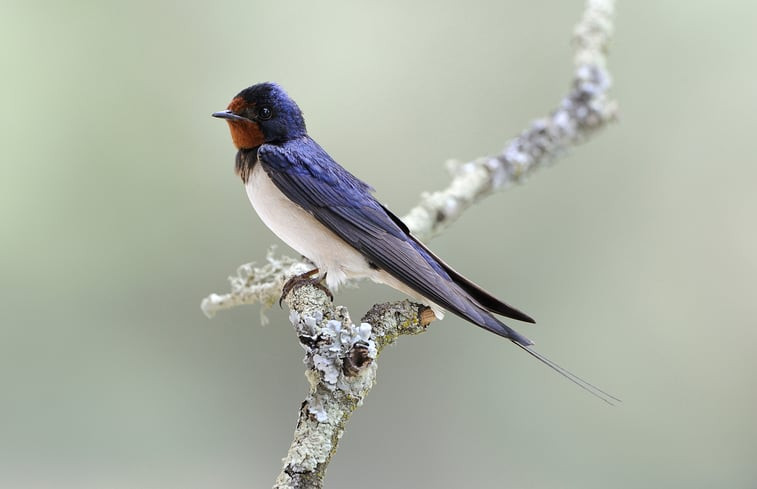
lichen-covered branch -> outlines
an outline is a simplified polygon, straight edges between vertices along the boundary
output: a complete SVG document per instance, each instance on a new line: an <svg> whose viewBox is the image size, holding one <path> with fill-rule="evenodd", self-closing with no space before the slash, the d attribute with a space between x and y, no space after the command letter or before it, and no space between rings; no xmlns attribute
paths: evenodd
<svg viewBox="0 0 757 489"><path fill-rule="evenodd" d="M359 406L375 381L377 357L383 347L401 335L421 333L433 316L430 310L407 301L374 306L359 325L352 324L346 308L333 306L324 293L311 285L292 290L286 299L298 337L306 353L307 377L311 386L309 396L302 405L293 443L284 461L284 467L276 483L276 488L322 488L324 474L351 413ZM402 219L416 237L426 239L435 236L456 220L469 207L495 192L521 182L547 163L562 155L571 147L585 140L614 119L618 107L609 97L610 77L605 65L605 55L612 32L613 0L588 0L582 19L575 28L574 41L575 48L574 69L570 91L549 115L535 120L519 135L507 143L501 153L463 163L451 162L448 166L452 179L448 187L439 191L422 194L420 203ZM220 310L244 304L260 303L268 307L279 299L283 285L288 278L311 269L312 265L303 260L276 256L270 251L263 266L242 265L231 279L231 291L224 294L212 294L202 301L202 310L210 317Z"/></svg>
<svg viewBox="0 0 757 489"><path fill-rule="evenodd" d="M548 116L534 120L526 130L506 144L501 153L464 163L449 162L448 168L453 177L451 184L444 190L423 194L420 203L402 219L418 238L433 237L453 222L469 207L485 197L512 184L519 183L545 164L564 154L569 147L583 141L615 118L618 105L607 96L612 81L605 67L605 53L612 29L611 19L613 7L613 1L589 0L583 17L575 29L574 42L577 48L574 60L574 73L570 91Z"/></svg>
<svg viewBox="0 0 757 489"><path fill-rule="evenodd" d="M333 305L323 291L313 286L304 286L293 290L285 299L290 309L290 320L305 351L306 376L310 384L310 393L301 406L293 442L284 460L284 466L275 484L275 489L322 488L325 471L352 412L359 406L375 382L377 365L376 360L382 349L401 335L414 335L422 332L434 316L430 309L405 301L374 306L366 315L360 324L353 324L345 307Z"/></svg>
<svg viewBox="0 0 757 489"><path fill-rule="evenodd" d="M617 106L608 96L611 80L605 65L605 54L612 31L613 0L589 0L582 18L575 29L574 40L575 50L573 78L569 92L549 115L535 120L519 135L507 143L501 153L463 163L452 162L447 165L453 179L448 187L439 191L422 194L420 202L402 218L413 234L420 239L430 239L451 224L468 208L482 199L513 184L520 183L547 163L564 154L568 148L585 140L615 118ZM286 257L277 258L269 254L266 265L257 268L252 264L241 265L236 277L230 277L232 291L222 294L211 294L202 301L201 308L210 318L218 311L244 304L262 303L265 307L277 301L282 285L293 273L293 268L303 270L309 267L307 263Z"/></svg>
<svg viewBox="0 0 757 489"><path fill-rule="evenodd" d="M246 304L260 303L263 307L261 311L261 322L265 325L268 321L263 310L272 306L279 298L283 287L288 278L299 275L312 269L313 265L302 259L296 259L286 256L277 257L274 253L276 247L271 247L266 256L266 264L257 267L254 263L243 264L237 268L236 275L229 277L231 292L223 294L211 294L202 301L201 308L208 317L212 317L216 311L230 308Z"/></svg>

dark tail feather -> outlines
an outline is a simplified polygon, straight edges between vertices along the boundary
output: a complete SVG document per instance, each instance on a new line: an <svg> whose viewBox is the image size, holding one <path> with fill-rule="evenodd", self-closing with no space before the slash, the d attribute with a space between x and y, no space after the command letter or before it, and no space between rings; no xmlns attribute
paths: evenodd
<svg viewBox="0 0 757 489"><path fill-rule="evenodd" d="M450 277L454 283L467 293L479 306L491 312L513 319L531 323L536 323L532 317L496 298L476 284L459 273L437 256L422 243L410 234L410 238L441 266Z"/></svg>
<svg viewBox="0 0 757 489"><path fill-rule="evenodd" d="M479 313L475 317L471 310L465 311L461 314L456 312L469 321L486 330L508 339L522 347L527 347L534 344L530 339L511 328L475 304L475 312Z"/></svg>
<svg viewBox="0 0 757 489"><path fill-rule="evenodd" d="M500 321L476 303L470 301L462 306L452 307L445 304L450 311L486 330L508 339L518 347L582 389L610 405L622 402L620 399L608 393L562 367L548 358L530 348L535 343Z"/></svg>
<svg viewBox="0 0 757 489"><path fill-rule="evenodd" d="M479 286L456 271L411 234L407 225L387 208L382 205L381 207L392 221L420 248L440 266L445 270L454 283L470 295L478 305L491 312L513 319L531 323L535 323L535 320L528 315L509 305L501 301L484 290Z"/></svg>
<svg viewBox="0 0 757 489"><path fill-rule="evenodd" d="M480 327L498 335L506 338L530 355L556 372L589 393L607 403L613 405L621 400L569 371L543 355L531 349L533 341L511 328L471 301L468 304L475 307L469 307L465 310L455 309L450 310Z"/></svg>
<svg viewBox="0 0 757 489"><path fill-rule="evenodd" d="M441 264L457 285L467 292L475 301L487 310L506 317L517 320L531 323L535 323L534 319L528 315L496 298L468 279L458 273L448 266L443 261Z"/></svg>
<svg viewBox="0 0 757 489"><path fill-rule="evenodd" d="M612 395L565 369L548 358L542 355L537 352L513 339L510 339L514 344L562 376L586 391L610 405L613 406L623 401Z"/></svg>

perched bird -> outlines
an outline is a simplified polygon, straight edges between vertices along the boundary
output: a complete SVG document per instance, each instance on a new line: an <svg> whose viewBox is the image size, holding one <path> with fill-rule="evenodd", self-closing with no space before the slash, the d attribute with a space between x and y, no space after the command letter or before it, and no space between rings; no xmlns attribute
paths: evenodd
<svg viewBox="0 0 757 489"><path fill-rule="evenodd" d="M324 280L328 288L335 291L348 279L365 278L388 285L429 305L438 317L447 310L480 327L506 338L536 358L583 388L606 401L616 399L564 369L531 348L533 342L496 318L493 313L521 321L534 322L531 317L494 297L450 267L413 236L403 222L372 196L372 188L354 176L333 160L325 150L308 136L301 109L278 84L260 83L240 91L225 110L211 114L227 121L233 142L237 149L236 172L243 182L250 202L264 223L283 241L315 264L316 269L299 278L315 283Z"/></svg>

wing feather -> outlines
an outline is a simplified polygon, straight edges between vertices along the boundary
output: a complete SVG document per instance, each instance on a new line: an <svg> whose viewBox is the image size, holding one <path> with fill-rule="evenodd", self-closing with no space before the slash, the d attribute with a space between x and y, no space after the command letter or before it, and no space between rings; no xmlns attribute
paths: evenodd
<svg viewBox="0 0 757 489"><path fill-rule="evenodd" d="M307 211L347 243L361 252L368 260L433 302L479 326L527 346L533 343L493 317L488 310L529 317L498 300L453 270L408 233L407 227L371 195L371 188L338 165L318 144L308 137L281 145L262 145L258 151L258 159L275 185L290 199Z"/></svg>

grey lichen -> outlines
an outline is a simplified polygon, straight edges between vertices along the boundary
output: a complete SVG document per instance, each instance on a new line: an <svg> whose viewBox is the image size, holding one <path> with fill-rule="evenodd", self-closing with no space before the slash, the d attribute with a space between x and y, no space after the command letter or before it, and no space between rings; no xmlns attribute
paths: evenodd
<svg viewBox="0 0 757 489"><path fill-rule="evenodd" d="M274 253L276 247L271 247L266 256L266 263L262 266L255 266L254 262L241 265L237 268L236 275L228 277L230 284L230 292L223 294L211 294L201 301L201 309L207 317L212 318L216 312L245 304L260 303L265 307L261 311L261 322L266 325L267 319L263 313L264 309L270 307L278 300L283 286L288 278L305 272L313 268L312 264L300 259L296 259L286 256L277 257Z"/></svg>
<svg viewBox="0 0 757 489"><path fill-rule="evenodd" d="M428 308L406 301L375 306L358 325L352 322L346 309L340 306L334 306L322 290L308 285L292 290L285 300L291 311L290 318L305 353L306 376L310 385L310 391L302 406L293 441L276 484L275 488L321 487L326 468L352 412L361 404L375 382L377 369L376 359L381 349L403 334L415 334L425 331L427 321L422 313Z"/></svg>
<svg viewBox="0 0 757 489"><path fill-rule="evenodd" d="M516 183L521 183L537 170L561 156L571 147L587 139L596 131L614 120L617 112L617 104L608 97L612 79L605 67L605 53L612 30L613 1L590 0L575 33L576 52L571 90L548 116L536 119L519 135L507 143L501 153L464 163L449 163L448 168L453 178L451 183L445 190L422 194L420 203L402 219L416 236L422 238L432 237L441 232L471 206L483 198Z"/></svg>
<svg viewBox="0 0 757 489"><path fill-rule="evenodd" d="M301 344L307 353L304 362L307 368L317 372L319 380L330 392L339 389L348 394L362 387L358 381L361 377L358 373L377 356L376 344L371 338L372 328L370 324L364 323L357 325L351 322L346 309L339 307L335 309L337 319L327 319L320 310L302 314L293 309L290 314L290 320L295 327ZM359 369L355 369L355 356L363 357Z"/></svg>

